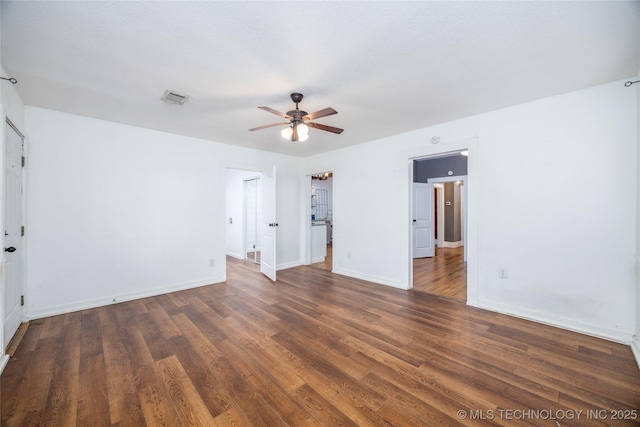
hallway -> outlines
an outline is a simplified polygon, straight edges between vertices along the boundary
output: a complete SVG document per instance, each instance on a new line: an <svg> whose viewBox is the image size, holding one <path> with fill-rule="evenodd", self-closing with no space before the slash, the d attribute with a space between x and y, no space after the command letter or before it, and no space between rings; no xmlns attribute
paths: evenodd
<svg viewBox="0 0 640 427"><path fill-rule="evenodd" d="M413 271L414 275L413 284L413 290L442 296L465 302L467 299L467 264L464 260L464 247L457 248L436 248L436 256L431 258L418 258L413 260Z"/></svg>

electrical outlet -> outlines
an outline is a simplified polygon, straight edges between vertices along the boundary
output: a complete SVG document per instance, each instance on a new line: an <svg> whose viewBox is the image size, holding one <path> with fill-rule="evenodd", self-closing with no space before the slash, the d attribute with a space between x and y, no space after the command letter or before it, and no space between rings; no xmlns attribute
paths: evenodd
<svg viewBox="0 0 640 427"><path fill-rule="evenodd" d="M499 273L499 277L503 279L507 279L508 275L508 272L506 268L500 268L498 272Z"/></svg>
<svg viewBox="0 0 640 427"><path fill-rule="evenodd" d="M209 262L209 266L211 267L215 267L215 259L210 259Z"/></svg>

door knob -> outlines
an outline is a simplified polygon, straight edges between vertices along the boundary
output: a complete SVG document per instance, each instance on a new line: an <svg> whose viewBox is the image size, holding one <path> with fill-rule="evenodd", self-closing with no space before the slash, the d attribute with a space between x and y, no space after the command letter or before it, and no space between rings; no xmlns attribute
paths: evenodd
<svg viewBox="0 0 640 427"><path fill-rule="evenodd" d="M4 249L5 252L9 252L11 253L16 251L16 248L14 247L9 247Z"/></svg>

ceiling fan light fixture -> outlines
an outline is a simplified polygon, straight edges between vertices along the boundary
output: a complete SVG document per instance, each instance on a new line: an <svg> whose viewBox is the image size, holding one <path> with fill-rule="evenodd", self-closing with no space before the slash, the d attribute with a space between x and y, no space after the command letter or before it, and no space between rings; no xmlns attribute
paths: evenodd
<svg viewBox="0 0 640 427"><path fill-rule="evenodd" d="M332 108L328 107L309 114L306 111L300 110L298 105L304 96L299 93L292 93L291 98L295 105L295 109L284 113L266 106L259 106L258 108L279 116L289 121L270 124L249 129L249 131L254 131L277 126L287 125L288 126L280 131L283 138L295 142L308 140L309 136L309 127L337 134L343 133L343 129L335 127L317 123L314 120L318 118L329 116L338 113Z"/></svg>
<svg viewBox="0 0 640 427"><path fill-rule="evenodd" d="M287 126L287 127L281 130L281 134L284 139L286 139L290 140L293 133L293 129L291 126Z"/></svg>
<svg viewBox="0 0 640 427"><path fill-rule="evenodd" d="M297 127L298 135L301 137L305 136L309 137L308 136L309 129L307 125L303 123L301 123L297 125Z"/></svg>

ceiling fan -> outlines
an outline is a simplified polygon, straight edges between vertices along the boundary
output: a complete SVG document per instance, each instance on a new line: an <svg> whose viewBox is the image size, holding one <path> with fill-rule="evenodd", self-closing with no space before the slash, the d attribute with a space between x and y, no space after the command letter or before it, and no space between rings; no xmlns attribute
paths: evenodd
<svg viewBox="0 0 640 427"><path fill-rule="evenodd" d="M337 114L337 111L329 107L309 114L305 111L299 109L298 105L304 97L301 93L291 93L291 99L296 105L295 110L288 111L286 114L265 106L259 106L258 108L272 113L289 120L288 122L282 122L256 127L248 130L254 131L276 126L289 125L281 131L283 137L292 141L306 141L308 138L308 129L309 127L338 134L342 133L343 129L313 122L312 120L330 115Z"/></svg>

